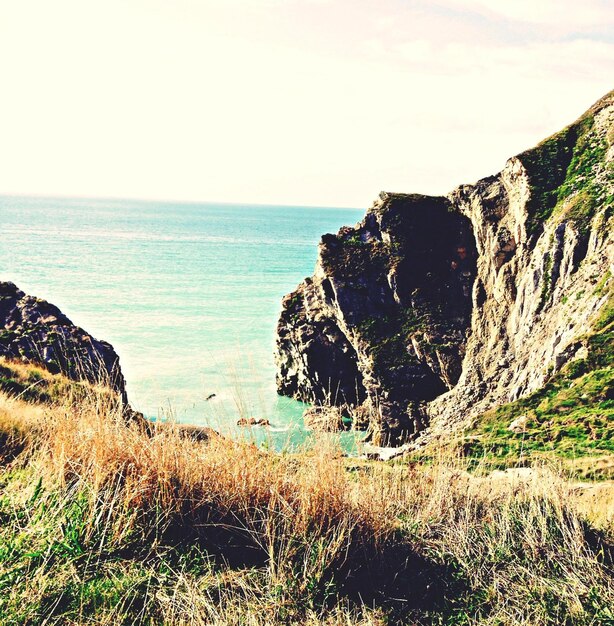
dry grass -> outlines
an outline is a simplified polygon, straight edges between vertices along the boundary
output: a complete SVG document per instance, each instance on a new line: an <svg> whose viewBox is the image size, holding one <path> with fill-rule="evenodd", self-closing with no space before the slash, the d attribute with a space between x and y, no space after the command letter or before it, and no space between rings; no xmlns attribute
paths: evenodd
<svg viewBox="0 0 614 626"><path fill-rule="evenodd" d="M207 442L192 441L171 427L146 434L137 423L126 424L119 404L108 394L92 393L86 398L41 407L3 396L0 402L0 433L21 432L20 445L0 469L0 624L291 624L534 624L606 624L614 601L611 571L611 550L607 531L592 528L573 506L573 488L547 469L536 470L523 481L486 482L470 477L454 459L443 459L429 466L356 462L343 458L335 446L324 440L312 450L289 455L266 453L249 444L213 437Z"/></svg>
<svg viewBox="0 0 614 626"><path fill-rule="evenodd" d="M19 403L14 399L0 393L0 463L6 463L12 460L17 456L27 447L31 447L32 442L37 438L37 432L43 418L44 408L38 405L29 405L25 403Z"/></svg>

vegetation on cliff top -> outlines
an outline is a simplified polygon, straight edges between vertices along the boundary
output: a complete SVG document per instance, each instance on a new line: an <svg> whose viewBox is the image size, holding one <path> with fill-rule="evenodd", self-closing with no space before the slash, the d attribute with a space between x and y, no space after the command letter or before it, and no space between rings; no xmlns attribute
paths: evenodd
<svg viewBox="0 0 614 626"><path fill-rule="evenodd" d="M453 458L429 466L376 464L343 458L330 443L296 455L275 455L246 444L213 437L207 442L193 441L168 428L149 434L125 422L114 396L94 393L77 401L29 402L0 391L0 430L5 436L0 472L0 625L11 624L330 624L596 624L613 620L612 550L608 527L598 528L589 522L569 486L548 470L538 471L528 483L488 482L469 476ZM21 370L23 366L5 362L3 368Z"/></svg>
<svg viewBox="0 0 614 626"><path fill-rule="evenodd" d="M581 235L586 235L591 221L597 208L605 206L612 210L614 199L608 192L603 180L612 178L611 166L605 166L605 155L612 138L597 132L595 121L595 113L592 109L576 122L542 142L536 147L518 155L529 175L532 187L528 208L529 216L527 231L530 236L539 234L547 220L554 215L573 223Z"/></svg>

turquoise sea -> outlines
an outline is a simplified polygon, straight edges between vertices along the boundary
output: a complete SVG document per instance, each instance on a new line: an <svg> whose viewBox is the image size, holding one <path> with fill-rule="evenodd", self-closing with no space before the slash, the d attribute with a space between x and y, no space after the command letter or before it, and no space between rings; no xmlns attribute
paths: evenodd
<svg viewBox="0 0 614 626"><path fill-rule="evenodd" d="M276 395L273 357L275 330L282 297L313 272L320 235L359 221L365 211L352 209L99 199L0 197L0 279L13 281L25 292L51 301L94 336L111 342L120 356L131 404L153 419L172 417L181 423L206 424L238 436L237 420L240 415L270 419L272 429L251 429L250 436L278 447L304 439L301 418L304 404Z"/></svg>

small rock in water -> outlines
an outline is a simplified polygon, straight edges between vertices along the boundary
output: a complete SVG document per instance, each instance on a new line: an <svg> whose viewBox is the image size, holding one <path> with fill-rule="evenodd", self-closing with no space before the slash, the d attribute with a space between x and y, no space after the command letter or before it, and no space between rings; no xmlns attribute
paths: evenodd
<svg viewBox="0 0 614 626"><path fill-rule="evenodd" d="M266 427L271 426L269 419L249 417L251 418L240 418L237 422L237 426L261 426Z"/></svg>

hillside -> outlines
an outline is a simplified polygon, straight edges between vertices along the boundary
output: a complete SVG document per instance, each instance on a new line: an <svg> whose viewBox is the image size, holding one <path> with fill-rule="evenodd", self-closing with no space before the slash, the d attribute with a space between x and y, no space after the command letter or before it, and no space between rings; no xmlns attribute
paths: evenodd
<svg viewBox="0 0 614 626"><path fill-rule="evenodd" d="M388 464L344 458L334 444L323 439L307 452L281 455L211 435L207 441L194 440L173 427L147 429L138 421L127 421L117 394L7 359L0 361L4 379L13 381L13 392L0 391L0 625L233 625L388 626L406 624L590 625L612 623L614 602L612 524L612 491L604 485L572 485L546 467L518 473L471 476L463 460L441 455L436 462Z"/></svg>

